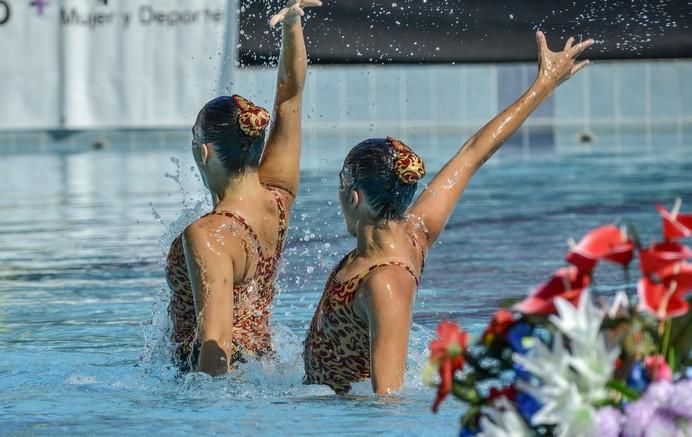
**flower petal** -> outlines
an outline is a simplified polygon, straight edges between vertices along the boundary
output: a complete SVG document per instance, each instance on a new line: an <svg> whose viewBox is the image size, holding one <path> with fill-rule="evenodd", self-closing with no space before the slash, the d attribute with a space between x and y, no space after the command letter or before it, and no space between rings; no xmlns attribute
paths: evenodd
<svg viewBox="0 0 692 437"><path fill-rule="evenodd" d="M688 312L689 306L684 297L692 288L692 266L687 264L675 264L667 267L657 273L658 278L654 278L647 276L642 277L638 283L638 290L640 305L646 310L650 312L657 317L665 320L674 317L680 316Z"/></svg>
<svg viewBox="0 0 692 437"><path fill-rule="evenodd" d="M590 273L600 259L605 259L623 266L629 264L633 257L634 245L619 228L614 225L607 225L595 229L588 233L575 247L571 248L566 257L567 261L577 267L581 272Z"/></svg>
<svg viewBox="0 0 692 437"><path fill-rule="evenodd" d="M441 363L439 370L440 374L441 382L438 388L437 394L432 407L432 411L436 413L438 411L439 407L442 402L447 396L451 391L453 379L453 372L450 360L446 360Z"/></svg>
<svg viewBox="0 0 692 437"><path fill-rule="evenodd" d="M645 275L651 274L668 267L672 264L692 258L692 249L680 243L674 242L664 242L652 245L640 251L639 255L640 263L640 268Z"/></svg>
<svg viewBox="0 0 692 437"><path fill-rule="evenodd" d="M555 297L561 297L576 305L584 289L589 285L590 279L588 275L580 272L575 266L569 266L556 271L551 279L539 287L528 297L523 301L515 305L514 309L524 314L539 315L546 315L555 313L556 309L554 303Z"/></svg>
<svg viewBox="0 0 692 437"><path fill-rule="evenodd" d="M677 214L674 216L661 205L655 205L662 219L663 235L665 240L669 240L683 238L692 237L692 214Z"/></svg>

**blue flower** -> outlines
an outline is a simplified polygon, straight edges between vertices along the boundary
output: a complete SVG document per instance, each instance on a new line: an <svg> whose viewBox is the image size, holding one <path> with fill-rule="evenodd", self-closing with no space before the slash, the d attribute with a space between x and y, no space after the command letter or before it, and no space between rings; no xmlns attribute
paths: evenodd
<svg viewBox="0 0 692 437"><path fill-rule="evenodd" d="M533 344L533 326L525 322L518 322L511 326L507 332L507 340L514 351L522 355L527 353L531 348Z"/></svg>
<svg viewBox="0 0 692 437"><path fill-rule="evenodd" d="M517 394L515 401L519 411L523 418L529 423L532 417L541 409L542 405L533 397L523 392Z"/></svg>
<svg viewBox="0 0 692 437"><path fill-rule="evenodd" d="M649 383L649 380L646 374L646 370L644 364L641 362L635 362L630 371L627 378L626 382L628 386L640 392L645 390Z"/></svg>
<svg viewBox="0 0 692 437"><path fill-rule="evenodd" d="M532 379L533 375L522 366L515 362L511 365L515 373L517 379L527 381Z"/></svg>

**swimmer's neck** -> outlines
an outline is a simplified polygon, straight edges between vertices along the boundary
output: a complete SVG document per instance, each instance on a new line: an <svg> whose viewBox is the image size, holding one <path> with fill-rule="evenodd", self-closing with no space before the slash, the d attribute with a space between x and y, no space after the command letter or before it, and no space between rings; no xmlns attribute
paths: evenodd
<svg viewBox="0 0 692 437"><path fill-rule="evenodd" d="M258 198L258 195L263 188L257 171L248 171L240 175L230 175L216 182L210 190L214 209L219 208L223 209L226 205L231 205L239 201L251 201Z"/></svg>
<svg viewBox="0 0 692 437"><path fill-rule="evenodd" d="M405 229L401 222L390 221L386 223L358 222L356 235L357 241L356 255L360 257L369 258L380 258L393 257L400 254L405 235Z"/></svg>

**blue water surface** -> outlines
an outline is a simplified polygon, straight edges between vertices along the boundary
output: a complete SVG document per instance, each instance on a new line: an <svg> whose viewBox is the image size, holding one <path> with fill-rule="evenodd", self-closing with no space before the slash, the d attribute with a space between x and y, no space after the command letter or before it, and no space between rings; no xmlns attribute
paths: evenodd
<svg viewBox="0 0 692 437"><path fill-rule="evenodd" d="M398 396L383 398L371 396L368 383L357 384L352 395L339 398L323 387L302 385L301 342L330 267L354 244L345 232L336 200L337 160L324 162L321 168L304 170L301 192L293 212L290 235L273 316L277 362L249 363L230 376L215 380L196 373L178 379L165 354L167 292L162 269L163 254L175 233L209 206L184 147L177 151L98 151L72 154L8 155L0 159L3 192L0 203L0 434L181 435L187 434L278 435L313 434L457 435L461 405L450 399L436 416L429 411L435 390L424 386L420 377L427 345L439 320L452 319L477 334L502 299L520 297L562 265L568 237L578 238L590 228L626 218L637 223L646 242L656 237L661 227L653 205L658 202L671 206L678 195L692 211L692 159L687 147L670 150L575 151L566 154L549 151L531 157L505 150L485 166L472 181L439 244L431 251L417 302L406 386ZM600 266L597 279L604 296L616 289L623 275L616 267ZM427 157L430 175L451 155L452 149Z"/></svg>

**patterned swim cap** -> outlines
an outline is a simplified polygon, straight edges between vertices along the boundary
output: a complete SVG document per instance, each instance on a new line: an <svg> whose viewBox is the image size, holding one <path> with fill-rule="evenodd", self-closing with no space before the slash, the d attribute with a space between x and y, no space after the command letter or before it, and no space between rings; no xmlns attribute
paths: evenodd
<svg viewBox="0 0 692 437"><path fill-rule="evenodd" d="M395 159L393 170L401 181L402 182L409 185L414 184L424 177L426 173L425 166L421 158L416 154L405 144L399 140L392 137L387 137L387 142L394 148L397 153L397 157Z"/></svg>
<svg viewBox="0 0 692 437"><path fill-rule="evenodd" d="M268 111L261 107L257 106L250 101L238 95L233 95L232 98L235 103L240 110L240 113L238 117L238 123L241 130L244 134L252 138L260 137L269 124L270 120L270 115Z"/></svg>

